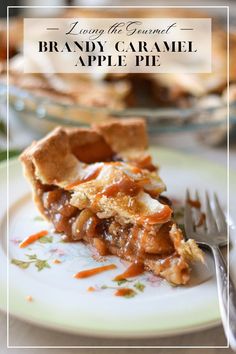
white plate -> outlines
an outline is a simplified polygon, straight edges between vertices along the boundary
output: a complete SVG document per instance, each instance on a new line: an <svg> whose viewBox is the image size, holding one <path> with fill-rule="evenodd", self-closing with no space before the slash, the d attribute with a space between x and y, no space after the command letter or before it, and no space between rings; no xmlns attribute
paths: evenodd
<svg viewBox="0 0 236 354"><path fill-rule="evenodd" d="M58 235L54 235L50 230L50 225L41 220L37 220L38 213L31 200L30 189L22 175L22 168L17 160L10 161L9 178L10 186L9 251L10 260L15 259L29 261L28 255L37 255L38 259L47 260L49 267L38 271L34 259L27 269L23 269L13 264L9 264L9 312L20 318L33 323L73 333L111 337L142 337L171 335L179 333L185 333L213 326L220 322L220 316L219 312L213 262L210 256L206 255L206 265L193 265L192 281L188 286L172 287L165 281L146 273L126 285L136 290L137 295L131 298L125 298L114 296L114 289L100 289L104 285L110 287L116 286L112 280L115 275L123 271L127 265L115 257L106 257L106 262L100 263L92 257L93 251L80 243L62 243ZM216 191L219 195L222 203L226 204L226 172L224 168L194 157L158 148L153 148L152 152L155 162L161 165L161 175L167 184L169 197L184 198L186 186L193 190L197 188L203 193L206 189L211 192ZM36 242L25 249L18 248L18 242L30 234L47 228L53 237L51 243L44 243ZM119 269L108 271L96 276L79 280L72 277L74 273L84 269L115 262ZM7 245L6 226L6 208L2 207L1 212L1 229L0 258L6 260ZM1 195L6 194L6 165L2 165L0 169L0 181L3 188ZM232 271L236 267L235 237L231 250ZM1 292L0 305L2 309L6 309L6 291ZM137 290L134 286L138 281L145 285L144 291ZM1 274L5 291L6 289L6 274L2 269ZM53 263L53 259L59 259L63 262L57 265ZM90 292L86 291L91 286L97 290ZM235 182L231 189L231 193L235 194ZM32 296L33 301L27 301L26 296ZM236 279L235 271L232 277ZM231 212L235 216L235 210ZM236 177L232 176L231 181Z"/></svg>

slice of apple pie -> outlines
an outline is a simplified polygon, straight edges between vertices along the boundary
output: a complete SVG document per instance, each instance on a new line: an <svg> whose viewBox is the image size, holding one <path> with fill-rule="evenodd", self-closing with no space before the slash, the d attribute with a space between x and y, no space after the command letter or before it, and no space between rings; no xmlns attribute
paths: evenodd
<svg viewBox="0 0 236 354"><path fill-rule="evenodd" d="M21 157L24 167L25 174L32 184L34 200L38 208L45 218L54 225L56 232L61 233L64 241L83 241L94 246L101 256L111 254L140 265L174 284L184 284L188 282L190 275L190 261L194 259L202 259L202 254L193 239L185 242L181 231L173 220L172 209L167 199L160 195L167 188L159 176L147 150L147 137L145 123L142 119L130 119L114 121L88 129L84 128L74 128L70 129L58 128L43 139L34 143L24 151Z"/></svg>

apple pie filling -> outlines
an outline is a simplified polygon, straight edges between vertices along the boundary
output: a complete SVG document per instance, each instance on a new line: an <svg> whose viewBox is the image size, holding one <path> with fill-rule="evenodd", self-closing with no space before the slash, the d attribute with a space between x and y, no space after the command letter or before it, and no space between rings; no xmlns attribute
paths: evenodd
<svg viewBox="0 0 236 354"><path fill-rule="evenodd" d="M143 228L137 224L125 223L123 225L117 222L114 217L100 219L92 210L88 209L79 210L78 208L70 204L71 193L60 188L56 188L42 194L43 203L46 214L53 224L55 228L56 232L64 234L63 240L73 241L84 240L94 244L100 255L116 252L120 257L124 257L132 261L143 261L145 254L151 254L168 255L174 252L173 244L170 237L166 237L170 230L172 223L170 222L160 226L152 225L148 228Z"/></svg>
<svg viewBox="0 0 236 354"><path fill-rule="evenodd" d="M170 281L178 284L185 283L189 277L189 267L179 251L180 244L184 241L180 230L173 236L174 223L171 219L172 210L163 197L159 196L160 180L152 182L152 173L126 163L114 162L96 163L85 166L83 176L64 187L51 186L51 190L42 190L41 197L46 216L54 225L56 232L62 233L64 241L77 241L81 240L94 246L101 256L112 254L137 264L143 264L146 269L153 270L155 274L162 275ZM170 271L173 266L175 269L174 274ZM169 275L165 273L169 269ZM107 183L103 184L105 178Z"/></svg>

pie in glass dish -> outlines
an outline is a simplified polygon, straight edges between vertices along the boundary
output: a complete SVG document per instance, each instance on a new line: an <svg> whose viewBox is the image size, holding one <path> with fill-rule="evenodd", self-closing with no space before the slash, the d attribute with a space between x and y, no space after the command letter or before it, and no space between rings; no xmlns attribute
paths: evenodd
<svg viewBox="0 0 236 354"><path fill-rule="evenodd" d="M160 177L147 149L148 143L145 122L141 119L121 119L88 128L64 128L58 127L42 140L35 142L23 152L20 158L24 166L25 175L32 185L34 201L42 215L54 226L56 232L61 233L64 241L82 241L95 247L101 256L109 255L115 255L159 276L174 284L186 284L190 278L190 264L192 260L202 260L203 256L201 251L193 240L185 241L182 232L173 219L173 211L167 198L161 196L167 187Z"/></svg>
<svg viewBox="0 0 236 354"><path fill-rule="evenodd" d="M227 85L227 37L226 24L219 15L210 16L210 13L202 11L189 9L154 8L130 9L91 9L71 8L62 11L61 17L70 19L75 18L156 18L194 18L212 18L212 73L197 73L189 74L178 72L169 74L165 73L152 74L148 73L109 73L96 71L92 74L70 73L57 73L56 66L49 56L37 63L42 68L41 73L24 73L24 67L38 59L28 53L27 57L23 55L23 18L11 18L9 31L10 41L9 82L11 86L22 89L32 94L36 97L48 99L53 102L68 105L72 104L87 107L105 108L119 111L131 107L187 107L191 107L206 97L224 101L219 103L225 104L224 96ZM229 70L230 90L236 91L232 87L236 81L236 72L234 61L236 50L236 35L233 27L229 33L229 42L230 50L229 54L230 66ZM0 54L0 64L1 64L1 55L6 62L6 30L6 25L0 22L0 45L3 55ZM6 82L7 69L6 64L0 66L0 82ZM48 66L54 69L54 73L49 74L44 70ZM192 39L198 40L192 33ZM78 40L84 40L79 35ZM52 112L56 117L58 112ZM78 121L78 113L75 117Z"/></svg>

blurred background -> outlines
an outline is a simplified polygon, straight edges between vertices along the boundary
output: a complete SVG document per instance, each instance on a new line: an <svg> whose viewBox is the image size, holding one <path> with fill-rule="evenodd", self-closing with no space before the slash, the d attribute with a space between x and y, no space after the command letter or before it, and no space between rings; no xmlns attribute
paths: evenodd
<svg viewBox="0 0 236 354"><path fill-rule="evenodd" d="M213 22L213 74L177 75L156 74L108 75L97 78L81 75L60 74L47 75L23 73L23 56L22 52L23 32L23 17L73 17L86 16L86 12L80 9L61 9L55 8L41 9L33 7L29 9L19 8L15 9L11 8L9 12L10 18L9 25L10 33L9 53L10 57L9 68L9 118L10 156L17 154L34 139L38 139L57 125L76 126L85 126L112 118L139 116L147 120L151 144L164 146L207 158L226 165L227 109L227 83L226 10L221 8L152 10L142 9L138 11L130 10L130 17L156 17L160 16L173 17L211 17ZM231 168L236 169L236 103L236 66L235 62L236 48L236 1L228 1L223 4L230 6L230 136L232 157ZM6 158L6 4L0 2L0 45L1 49L0 62L0 159ZM89 5L112 5L107 1L92 1L34 0L33 6ZM111 6L111 9L103 10L101 15L98 10L92 10L92 16L121 16L128 11L116 10ZM191 6L197 5L192 1L168 1L165 5L172 6ZM8 6L32 6L32 1L8 1ZM198 1L197 6L213 6L222 5L222 1ZM142 5L141 1L118 1L115 5ZM160 1L150 1L145 5L163 5Z"/></svg>

